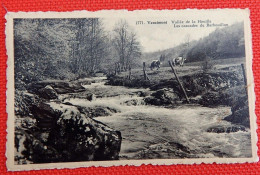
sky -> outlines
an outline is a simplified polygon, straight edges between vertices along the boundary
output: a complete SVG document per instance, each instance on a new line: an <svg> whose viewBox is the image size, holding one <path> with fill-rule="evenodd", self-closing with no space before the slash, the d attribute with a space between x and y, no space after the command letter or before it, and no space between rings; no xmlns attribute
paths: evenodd
<svg viewBox="0 0 260 175"><path fill-rule="evenodd" d="M167 13L161 13L150 15L146 15L143 13L132 15L118 15L110 16L103 18L104 27L108 31L112 31L118 21L122 19L127 21L129 25L136 33L140 43L141 43L144 52L152 52L165 49L174 47L182 43L186 40L187 36L189 36L190 40L197 40L206 36L207 36L217 28L221 28L223 27L200 27L199 20L206 22L206 21L210 24L226 24L229 26L235 23L243 21L244 14L238 13L232 13L224 11L209 11L195 12L191 10L189 11L180 11L169 14ZM192 21L196 23L193 23L199 27L185 27L182 25L192 25ZM148 24L152 22L162 22L165 24ZM139 21L143 21L144 24L137 25L136 22ZM206 26L207 23L202 23ZM178 28L177 25L181 25ZM179 23L182 21L184 23ZM185 22L189 21L189 23Z"/></svg>

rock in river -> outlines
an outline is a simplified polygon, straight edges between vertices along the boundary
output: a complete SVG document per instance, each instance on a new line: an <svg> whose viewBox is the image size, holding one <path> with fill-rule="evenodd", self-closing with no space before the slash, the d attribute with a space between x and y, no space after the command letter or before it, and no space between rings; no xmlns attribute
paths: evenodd
<svg viewBox="0 0 260 175"><path fill-rule="evenodd" d="M246 131L245 127L240 125L236 125L232 126L213 126L207 129L207 132L214 133L228 133L242 131Z"/></svg>
<svg viewBox="0 0 260 175"><path fill-rule="evenodd" d="M45 99L56 99L58 96L57 92L51 87L53 86L47 85L46 87L39 89L38 93L40 97L41 97Z"/></svg>
<svg viewBox="0 0 260 175"><path fill-rule="evenodd" d="M31 107L31 112L36 120L37 122L37 127L44 129L49 129L53 128L58 118L62 113L61 111L55 110L47 103L45 102L40 102L36 104L33 104Z"/></svg>
<svg viewBox="0 0 260 175"><path fill-rule="evenodd" d="M246 96L237 97L237 100L234 100L234 101L231 106L231 108L232 114L224 118L224 120L229 121L232 123L242 125L249 128L250 126L250 122L249 109L247 96L245 95Z"/></svg>
<svg viewBox="0 0 260 175"><path fill-rule="evenodd" d="M43 102L40 104L34 106L32 114L37 119L37 123L33 130L29 130L21 127L15 129L15 138L17 155L16 160L19 164L25 163L24 161L33 163L56 162L86 161L101 160L114 160L118 159L122 140L121 133L110 128L104 124L95 120L80 112L76 106L67 105L56 102Z"/></svg>
<svg viewBox="0 0 260 175"><path fill-rule="evenodd" d="M39 89L41 89L49 85L59 94L72 93L84 91L86 89L80 84L82 83L77 82L73 82L57 80L46 80L44 81L34 82L28 85L27 88L28 92L32 93L39 94Z"/></svg>
<svg viewBox="0 0 260 175"><path fill-rule="evenodd" d="M63 156L63 161L79 161L102 160L115 160L119 158L119 153L122 139L120 131L115 131L103 124L97 121L92 119L81 113L79 111L76 107L63 105L63 104L58 105L54 104L56 110L60 110L63 111L62 114L57 121L55 128L51 131L49 141L53 146L54 148L58 149Z"/></svg>
<svg viewBox="0 0 260 175"><path fill-rule="evenodd" d="M179 99L178 95L171 91L165 88L163 89L157 90L157 91L151 94L151 96L149 96L144 99L147 104L156 105L161 106L159 105L164 105L175 104L178 99L179 101Z"/></svg>

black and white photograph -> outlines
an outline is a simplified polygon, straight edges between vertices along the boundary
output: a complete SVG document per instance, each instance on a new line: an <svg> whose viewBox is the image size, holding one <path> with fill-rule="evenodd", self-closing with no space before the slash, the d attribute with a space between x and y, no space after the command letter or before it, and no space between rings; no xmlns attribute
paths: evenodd
<svg viewBox="0 0 260 175"><path fill-rule="evenodd" d="M6 38L8 57L7 113L8 111L7 165L9 170L27 170L36 169L99 166L155 164L228 163L254 162L258 160L256 145L256 122L254 110L254 96L250 24L248 10L232 9L213 10L133 11L68 12L64 13L41 12L27 13L7 13Z"/></svg>

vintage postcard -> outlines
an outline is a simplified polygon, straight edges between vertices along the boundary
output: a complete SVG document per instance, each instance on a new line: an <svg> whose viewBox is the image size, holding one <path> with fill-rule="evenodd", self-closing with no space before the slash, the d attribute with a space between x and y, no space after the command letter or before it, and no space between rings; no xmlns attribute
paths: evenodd
<svg viewBox="0 0 260 175"><path fill-rule="evenodd" d="M140 10L135 11L119 10L111 10L92 12L85 11L65 12L7 12L6 17L6 44L8 57L7 80L7 104L8 120L6 153L8 170L13 171L59 168L71 168L97 166L139 165L144 164L162 165L212 163L241 163L258 161L257 148L254 83L252 69L252 48L249 9L225 9L189 10Z"/></svg>

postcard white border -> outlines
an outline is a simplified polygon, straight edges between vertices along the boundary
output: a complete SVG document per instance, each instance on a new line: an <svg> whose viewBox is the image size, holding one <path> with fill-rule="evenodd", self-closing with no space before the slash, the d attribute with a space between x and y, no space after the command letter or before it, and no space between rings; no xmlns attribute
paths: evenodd
<svg viewBox="0 0 260 175"><path fill-rule="evenodd" d="M121 10L105 10L93 12L85 11L61 12L8 12L5 17L7 21L5 33L6 33L6 45L8 58L7 63L7 93L6 91L7 101L6 99L8 116L7 125L7 135L6 154L7 160L6 164L9 171L35 170L44 169L52 169L89 167L93 166L98 167L104 167L126 165L130 165L139 166L143 164L162 165L187 164L216 163L220 164L225 163L242 163L249 162L247 163L257 162L259 159L257 153L257 142L255 106L254 79L252 69L252 39L249 16L250 14L249 9L206 9L202 10L192 9L188 9L184 10L137 10L133 11ZM209 13L213 11L217 11L228 16L231 15L239 15L244 20L246 55L246 66L248 85L249 106L251 134L252 152L252 158L207 158L185 159L160 159L138 160L129 160L107 161L69 162L71 163L49 163L39 164L17 165L14 164L14 110L14 53L13 18L75 18L98 17L105 17L108 15L111 17L118 17L119 14L122 18L126 16L138 17L139 15L153 17L164 16L169 17L177 14L183 16L190 15L196 13Z"/></svg>

